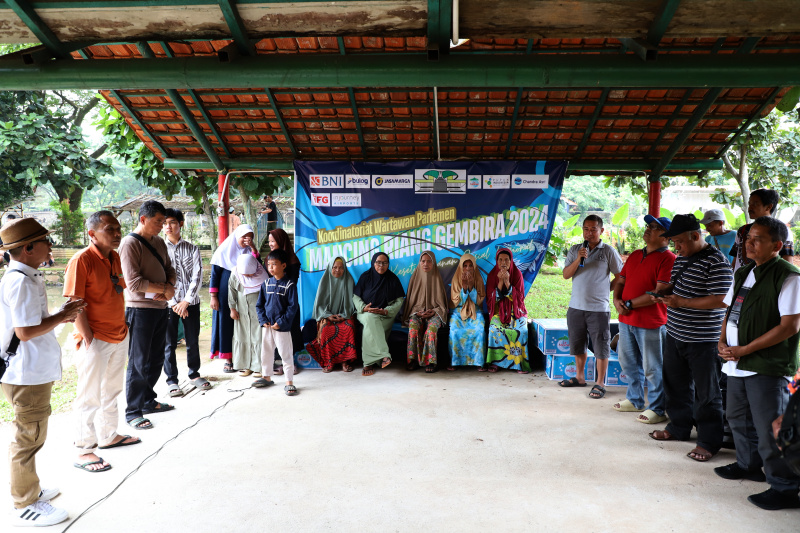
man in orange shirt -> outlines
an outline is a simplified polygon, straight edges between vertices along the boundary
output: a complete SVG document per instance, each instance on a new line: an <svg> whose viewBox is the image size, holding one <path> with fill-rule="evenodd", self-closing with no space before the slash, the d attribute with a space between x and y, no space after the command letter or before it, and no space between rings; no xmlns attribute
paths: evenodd
<svg viewBox="0 0 800 533"><path fill-rule="evenodd" d="M138 444L141 439L116 433L119 417L117 399L123 388L123 376L128 348L128 328L125 321L124 280L119 256L116 251L122 237L120 224L110 211L97 211L87 219L86 226L92 244L74 255L67 266L63 294L71 300L83 299L88 306L75 322L75 337L78 347L77 371L78 375L77 394L74 406L79 425L75 445L78 449L78 459L74 466L87 471L96 472L109 470L111 466L95 453L97 450Z"/></svg>

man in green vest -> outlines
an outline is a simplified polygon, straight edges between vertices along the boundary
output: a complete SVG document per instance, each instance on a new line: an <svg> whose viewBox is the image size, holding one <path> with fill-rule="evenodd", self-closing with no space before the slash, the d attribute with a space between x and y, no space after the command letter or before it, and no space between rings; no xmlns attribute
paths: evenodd
<svg viewBox="0 0 800 533"><path fill-rule="evenodd" d="M780 456L771 429L771 423L785 411L789 397L787 384L800 365L797 348L800 341L800 269L780 259L779 253L789 236L785 223L769 216L762 216L755 220L750 229L745 242L747 256L752 262L736 271L733 285L723 301L729 306L718 347L720 357L725 360L723 370L727 375L727 416L734 438L737 462L714 469L716 474L726 479L736 480L767 481L771 487L764 492L749 496L747 500L764 510L800 508L800 479Z"/></svg>

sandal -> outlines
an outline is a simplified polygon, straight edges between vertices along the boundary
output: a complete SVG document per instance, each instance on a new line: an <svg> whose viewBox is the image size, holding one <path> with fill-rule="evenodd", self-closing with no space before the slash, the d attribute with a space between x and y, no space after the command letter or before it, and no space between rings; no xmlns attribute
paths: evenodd
<svg viewBox="0 0 800 533"><path fill-rule="evenodd" d="M175 407L166 403L162 403L155 401L152 407L148 408L143 408L142 413L146 415L146 414L150 414L166 412L170 411L175 409Z"/></svg>
<svg viewBox="0 0 800 533"><path fill-rule="evenodd" d="M691 451L686 456L698 462L707 462L717 454L698 446Z"/></svg>
<svg viewBox="0 0 800 533"><path fill-rule="evenodd" d="M330 365L323 367L323 373L329 373L333 371L333 365Z"/></svg>
<svg viewBox="0 0 800 533"><path fill-rule="evenodd" d="M388 357L384 357L382 360L381 364L381 368L385 368L389 366L391 363L392 362L390 358Z"/></svg>
<svg viewBox="0 0 800 533"><path fill-rule="evenodd" d="M106 462L99 456L97 461L90 461L82 464L78 463L74 463L74 467L78 468L85 471L93 473L102 472L109 470L113 467L110 464L106 463L104 467L96 469L87 468L88 466L98 464L102 464Z"/></svg>
<svg viewBox="0 0 800 533"><path fill-rule="evenodd" d="M297 388L293 385L286 385L284 388L285 392L287 396L293 396L298 394Z"/></svg>
<svg viewBox="0 0 800 533"><path fill-rule="evenodd" d="M257 379L252 383L252 387L257 388L265 388L269 386L274 385L275 383L272 379L268 380L262 377Z"/></svg>
<svg viewBox="0 0 800 533"><path fill-rule="evenodd" d="M600 399L604 397L606 393L606 389L602 386L596 383L592 388L588 396L593 399Z"/></svg>
<svg viewBox="0 0 800 533"><path fill-rule="evenodd" d="M587 386L587 383L580 383L576 377L571 377L573 378L561 380L558 384L559 386L567 388L576 387L583 387Z"/></svg>
<svg viewBox="0 0 800 533"><path fill-rule="evenodd" d="M425 368L425 372L428 373L433 373L437 372L437 370L436 365L432 364L428 364Z"/></svg>
<svg viewBox="0 0 800 533"><path fill-rule="evenodd" d="M496 365L492 364L488 367L487 371L490 373L495 373L499 371L499 367Z"/></svg>
<svg viewBox="0 0 800 533"><path fill-rule="evenodd" d="M184 395L184 394L179 385L177 383L175 384L169 384L169 396L172 397L179 397Z"/></svg>
<svg viewBox="0 0 800 533"><path fill-rule="evenodd" d="M649 436L653 439L659 441L673 441L682 440L676 437L666 430L657 430L650 433L649 432Z"/></svg>
<svg viewBox="0 0 800 533"><path fill-rule="evenodd" d="M199 377L191 380L192 385L197 389L204 390L208 390L212 388L212 384L202 377Z"/></svg>
<svg viewBox="0 0 800 533"><path fill-rule="evenodd" d="M139 417L126 422L128 425L136 429L143 430L151 429L155 426L147 419L143 417Z"/></svg>
<svg viewBox="0 0 800 533"><path fill-rule="evenodd" d="M375 368L371 365L366 365L365 367L364 365L362 372L362 376L371 376L375 374Z"/></svg>
<svg viewBox="0 0 800 533"><path fill-rule="evenodd" d="M228 361L224 362L223 371L225 373L233 373L237 371L233 368L232 362Z"/></svg>
<svg viewBox="0 0 800 533"><path fill-rule="evenodd" d="M347 363L343 363L342 366L342 370L345 372L352 372L354 369L353 365L351 365Z"/></svg>
<svg viewBox="0 0 800 533"><path fill-rule="evenodd" d="M250 369L243 369L238 371L240 376L246 377L250 376L254 372Z"/></svg>

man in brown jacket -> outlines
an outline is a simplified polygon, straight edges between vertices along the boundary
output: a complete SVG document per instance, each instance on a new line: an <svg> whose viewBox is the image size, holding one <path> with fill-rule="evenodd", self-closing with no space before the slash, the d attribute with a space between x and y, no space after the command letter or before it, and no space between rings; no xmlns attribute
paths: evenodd
<svg viewBox="0 0 800 533"><path fill-rule="evenodd" d="M174 296L175 271L171 264L166 245L158 235L164 225L166 210L160 202L148 201L140 206L138 227L132 233L122 239L119 250L125 284L126 313L125 317L129 330L128 366L126 380L126 395L127 399L126 420L129 425L137 429L149 429L154 426L144 415L173 410L173 406L156 401L154 388L160 376L164 357L168 316L167 301Z"/></svg>

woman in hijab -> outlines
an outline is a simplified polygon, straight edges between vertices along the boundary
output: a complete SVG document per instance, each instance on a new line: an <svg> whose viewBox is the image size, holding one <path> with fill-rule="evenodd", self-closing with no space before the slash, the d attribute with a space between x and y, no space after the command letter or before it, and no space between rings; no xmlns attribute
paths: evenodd
<svg viewBox="0 0 800 533"><path fill-rule="evenodd" d="M223 371L227 373L236 372L231 362L232 354L232 344L234 325L228 302L228 289L231 272L236 269L238 257L243 254L250 254L259 259L259 254L253 242L254 234L252 227L246 224L242 224L219 246L213 255L211 261L212 268L209 287L209 291L211 295L212 323L211 358L218 358L226 360Z"/></svg>
<svg viewBox="0 0 800 533"><path fill-rule="evenodd" d="M354 291L353 301L355 305L358 321L363 325L362 344L362 358L364 363L363 376L372 376L375 371L374 365L380 361L382 369L392 363L387 342L395 317L402 306L405 294L399 279L389 268L389 258L385 253L379 252L372 256L370 269L363 273L359 279Z"/></svg>
<svg viewBox="0 0 800 533"><path fill-rule="evenodd" d="M477 266L476 257L466 252L460 259L451 283L450 304L454 311L450 320L449 345L451 357L451 365L447 370L453 370L455 366L476 366L482 368L485 362L486 343L485 338L485 318L481 308L486 295L483 279Z"/></svg>
<svg viewBox="0 0 800 533"><path fill-rule="evenodd" d="M418 367L424 367L427 373L435 372L437 361L437 332L446 323L448 308L444 283L438 269L434 252L426 251L421 254L419 264L410 278L402 323L409 328L407 350L407 370L413 370Z"/></svg>
<svg viewBox="0 0 800 533"><path fill-rule="evenodd" d="M356 360L355 339L355 331L353 295L355 282L350 274L342 257L337 257L328 267L323 275L318 288L314 305L314 318L317 322L317 338L306 346L307 351L320 365L325 373L331 372L336 364L342 363L342 371L349 372L353 370L352 361Z"/></svg>
<svg viewBox="0 0 800 533"><path fill-rule="evenodd" d="M514 263L512 252L506 248L500 248L496 255L496 265L488 275L487 284L489 294L487 302L488 310L491 317L489 330L488 349L486 361L491 364L487 371L494 372L500 367L516 370L520 373L528 373L530 369L526 351L527 343L527 311L524 304L524 283L521 273Z"/></svg>
<svg viewBox="0 0 800 533"><path fill-rule="evenodd" d="M254 375L257 379L261 377L261 327L256 308L262 284L268 279L267 271L257 259L248 253L238 256L237 266L230 277L228 288L228 301L231 312L231 317L234 321L233 354L232 363L242 376Z"/></svg>

